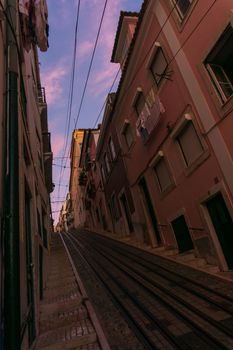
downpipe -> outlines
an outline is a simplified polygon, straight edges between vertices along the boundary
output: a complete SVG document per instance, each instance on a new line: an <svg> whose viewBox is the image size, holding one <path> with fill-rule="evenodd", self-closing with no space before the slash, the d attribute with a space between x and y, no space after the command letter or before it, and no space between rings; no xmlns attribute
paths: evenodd
<svg viewBox="0 0 233 350"><path fill-rule="evenodd" d="M19 148L18 144L19 140L18 126L18 67L17 44L15 40L16 36L13 35L12 31L17 32L17 0L6 0L6 13L11 22L11 28L6 21L7 30L6 31L7 55L7 83L6 106L6 137L6 147L4 199L5 199L4 232L5 254L5 308L4 312L5 328L5 348L9 350L21 349L20 338L20 258L19 235Z"/></svg>

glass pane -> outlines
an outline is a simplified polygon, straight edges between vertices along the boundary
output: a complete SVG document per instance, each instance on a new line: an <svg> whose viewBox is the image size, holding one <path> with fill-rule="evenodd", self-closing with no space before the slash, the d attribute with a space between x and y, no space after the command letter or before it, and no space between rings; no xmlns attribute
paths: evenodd
<svg viewBox="0 0 233 350"><path fill-rule="evenodd" d="M192 123L190 122L184 129L178 137L178 141L180 146L187 165L189 165L193 163L203 152L203 147Z"/></svg>
<svg viewBox="0 0 233 350"><path fill-rule="evenodd" d="M164 160L160 160L156 166L155 165L155 170L159 183L161 191L163 191L171 185L171 180L169 172L165 161Z"/></svg>
<svg viewBox="0 0 233 350"><path fill-rule="evenodd" d="M140 93L137 99L135 106L136 111L139 116L142 111L145 105L145 99L142 93Z"/></svg>
<svg viewBox="0 0 233 350"><path fill-rule="evenodd" d="M214 64L210 64L211 69L212 69L217 80L226 98L228 98L233 94L233 90L232 85L225 72L223 68L219 65Z"/></svg>
<svg viewBox="0 0 233 350"><path fill-rule="evenodd" d="M192 2L192 0L178 0L177 2L177 6L179 9L179 10L183 16L183 18L186 14Z"/></svg>
<svg viewBox="0 0 233 350"><path fill-rule="evenodd" d="M133 138L132 133L130 127L131 126L127 126L127 127L125 131L125 136L126 142L128 147L130 148L130 146L131 146L133 142Z"/></svg>
<svg viewBox="0 0 233 350"><path fill-rule="evenodd" d="M159 48L154 58L151 68L153 74L157 84L159 83L161 79L162 79L167 67L167 62L165 57L161 48Z"/></svg>

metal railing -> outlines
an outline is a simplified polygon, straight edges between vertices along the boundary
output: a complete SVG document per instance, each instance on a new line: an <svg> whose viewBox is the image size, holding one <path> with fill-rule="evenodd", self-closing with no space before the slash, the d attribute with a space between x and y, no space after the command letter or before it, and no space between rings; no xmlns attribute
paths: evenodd
<svg viewBox="0 0 233 350"><path fill-rule="evenodd" d="M38 102L44 104L46 104L46 99L45 88L43 87L38 86L37 90Z"/></svg>
<svg viewBox="0 0 233 350"><path fill-rule="evenodd" d="M42 134L43 144L43 153L51 153L51 140L50 133L44 133Z"/></svg>

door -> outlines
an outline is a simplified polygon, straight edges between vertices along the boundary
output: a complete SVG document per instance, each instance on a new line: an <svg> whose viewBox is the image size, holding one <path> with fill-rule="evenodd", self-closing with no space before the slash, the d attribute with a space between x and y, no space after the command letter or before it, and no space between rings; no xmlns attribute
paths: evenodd
<svg viewBox="0 0 233 350"><path fill-rule="evenodd" d="M121 201L125 216L127 224L128 231L130 232L130 233L134 231L133 224L132 225L131 215L127 200L124 192L120 197L120 201Z"/></svg>
<svg viewBox="0 0 233 350"><path fill-rule="evenodd" d="M31 234L32 236L31 227L31 217L30 202L31 198L29 193L26 189L25 194L25 222L26 244L26 255L27 277L27 296L28 310L27 321L28 329L29 345L31 345L32 344L34 340L36 335L35 324L35 316L34 293L34 287L33 270L32 249Z"/></svg>
<svg viewBox="0 0 233 350"><path fill-rule="evenodd" d="M148 188L146 182L144 178L142 178L139 183L140 188L142 189L143 195L144 195L148 213L151 220L151 221L158 244L161 243L161 238L158 227L157 223L157 219L154 211L151 199Z"/></svg>
<svg viewBox="0 0 233 350"><path fill-rule="evenodd" d="M185 218L182 214L181 216L172 221L171 224L177 241L178 247L180 253L193 249L193 244L188 227L186 223Z"/></svg>
<svg viewBox="0 0 233 350"><path fill-rule="evenodd" d="M211 199L207 201L206 205L211 219L215 230L224 255L229 269L233 269L233 222L221 192Z"/></svg>
<svg viewBox="0 0 233 350"><path fill-rule="evenodd" d="M40 245L39 250L39 288L40 300L44 299L43 298L43 249Z"/></svg>
<svg viewBox="0 0 233 350"><path fill-rule="evenodd" d="M4 348L3 342L4 340L4 317L3 319L4 311L4 262L3 258L4 254L3 249L4 245L3 238L3 225L2 218L0 215L0 350L3 350Z"/></svg>

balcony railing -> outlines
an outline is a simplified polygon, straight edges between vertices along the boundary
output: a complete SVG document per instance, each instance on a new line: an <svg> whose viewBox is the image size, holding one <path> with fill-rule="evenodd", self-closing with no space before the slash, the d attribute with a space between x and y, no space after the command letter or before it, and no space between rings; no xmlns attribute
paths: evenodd
<svg viewBox="0 0 233 350"><path fill-rule="evenodd" d="M42 134L43 144L43 153L51 153L51 140L50 133L44 133Z"/></svg>
<svg viewBox="0 0 233 350"><path fill-rule="evenodd" d="M37 93L38 98L38 102L42 104L46 104L46 99L45 88L43 87L38 86Z"/></svg>

